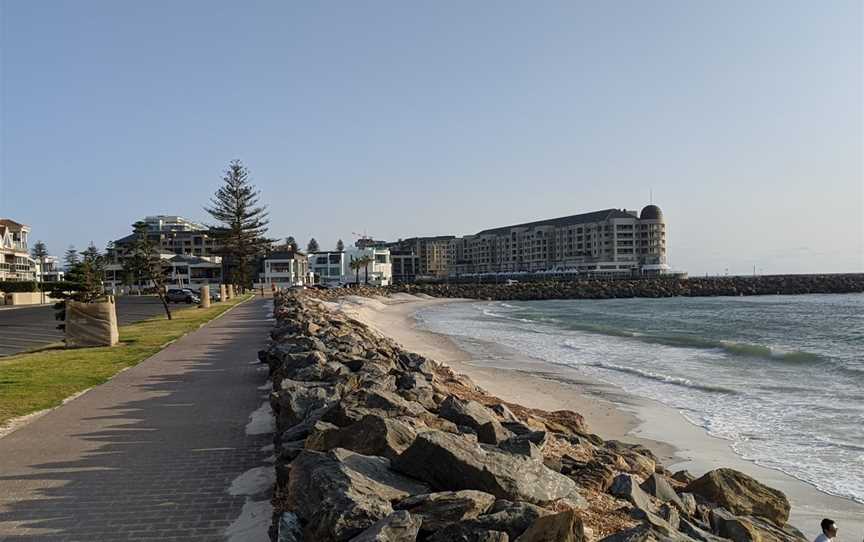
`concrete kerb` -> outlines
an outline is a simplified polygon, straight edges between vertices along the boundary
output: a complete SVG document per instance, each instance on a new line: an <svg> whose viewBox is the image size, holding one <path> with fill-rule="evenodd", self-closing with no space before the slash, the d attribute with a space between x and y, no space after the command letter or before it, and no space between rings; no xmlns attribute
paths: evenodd
<svg viewBox="0 0 864 542"><path fill-rule="evenodd" d="M8 435L25 426L48 413L80 397L99 386L93 386L64 398L59 405L46 409L41 410L10 419L6 422L0 425L0 439ZM189 334L217 320L237 307L255 298L255 295L236 304L210 320L201 324L196 328L187 332L173 340L160 345L159 350L146 358L133 365L121 369L102 384L112 381L118 375L130 369L147 361L154 356L158 354L168 346Z"/></svg>

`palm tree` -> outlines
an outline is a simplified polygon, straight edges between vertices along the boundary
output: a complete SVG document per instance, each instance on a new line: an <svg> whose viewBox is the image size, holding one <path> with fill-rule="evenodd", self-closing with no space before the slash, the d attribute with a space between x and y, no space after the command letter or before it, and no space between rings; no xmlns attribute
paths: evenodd
<svg viewBox="0 0 864 542"><path fill-rule="evenodd" d="M40 284L41 300L44 305L45 302L45 293L44 278L45 258L49 255L45 244L40 240L37 241L32 250L32 256L40 262Z"/></svg>
<svg viewBox="0 0 864 542"><path fill-rule="evenodd" d="M373 262L372 256L366 255L359 259L360 266L364 268L364 283L368 286L368 276L369 264Z"/></svg>
<svg viewBox="0 0 864 542"><path fill-rule="evenodd" d="M359 286L359 271L362 266L361 262L361 258L354 259L353 256L349 264L350 268L355 271L355 283Z"/></svg>

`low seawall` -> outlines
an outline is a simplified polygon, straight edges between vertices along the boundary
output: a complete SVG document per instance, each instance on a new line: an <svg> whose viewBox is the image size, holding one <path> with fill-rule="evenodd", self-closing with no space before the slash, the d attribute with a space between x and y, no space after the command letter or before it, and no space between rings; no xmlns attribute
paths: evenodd
<svg viewBox="0 0 864 542"><path fill-rule="evenodd" d="M510 284L431 283L403 284L388 287L386 291L430 295L436 297L447 297L492 300L595 299L646 297L651 298L673 297L779 295L859 293L864 291L864 274L836 274L832 275L779 275L773 276L688 278L684 279L668 278L629 280L588 280L533 282Z"/></svg>
<svg viewBox="0 0 864 542"><path fill-rule="evenodd" d="M724 538L740 542L805 540L798 531L786 524L790 506L784 495L734 470L717 469L696 480L686 472L669 473L645 447L604 440L591 433L578 412L529 409L491 396L465 377L429 359L407 351L358 322L329 309L306 292L287 292L276 295L271 346L259 356L269 366L272 382L271 406L277 418L274 541L455 541L538 542L547 540L623 542L633 540L714 542Z"/></svg>

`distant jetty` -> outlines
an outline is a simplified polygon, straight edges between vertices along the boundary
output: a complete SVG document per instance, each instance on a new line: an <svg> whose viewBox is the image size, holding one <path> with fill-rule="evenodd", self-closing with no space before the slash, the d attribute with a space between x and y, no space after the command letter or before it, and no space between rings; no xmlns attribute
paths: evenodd
<svg viewBox="0 0 864 542"><path fill-rule="evenodd" d="M659 278L632 280L605 280L541 281L504 284L466 283L420 283L402 284L389 287L388 291L444 297L496 300L598 299L727 296L825 294L864 293L864 274L826 274L822 275L780 275L689 278Z"/></svg>

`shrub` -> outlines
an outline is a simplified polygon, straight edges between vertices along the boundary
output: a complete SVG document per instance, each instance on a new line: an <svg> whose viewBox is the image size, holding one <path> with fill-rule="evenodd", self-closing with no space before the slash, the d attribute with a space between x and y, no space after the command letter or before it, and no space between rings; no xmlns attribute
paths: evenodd
<svg viewBox="0 0 864 542"><path fill-rule="evenodd" d="M40 291L39 290L37 282L33 281L0 281L0 292L7 293L27 293Z"/></svg>

